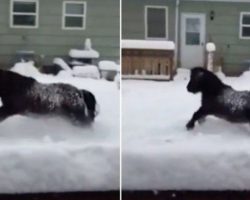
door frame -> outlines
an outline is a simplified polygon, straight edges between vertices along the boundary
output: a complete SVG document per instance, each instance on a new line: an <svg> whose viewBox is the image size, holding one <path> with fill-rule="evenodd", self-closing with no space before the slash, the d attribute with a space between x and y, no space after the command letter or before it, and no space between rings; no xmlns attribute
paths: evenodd
<svg viewBox="0 0 250 200"><path fill-rule="evenodd" d="M180 19L180 49L179 53L180 59L180 66L183 67L182 60L182 55L184 50L183 46L185 38L184 26L182 26L184 22L183 21L185 18L185 16L199 15L202 20L204 23L203 27L204 31L203 38L204 36L204 41L201 41L202 44L202 42L204 43L203 46L203 64L201 65L205 66L205 63L206 59L205 55L206 35L206 17L207 19L206 13L202 12L181 12Z"/></svg>

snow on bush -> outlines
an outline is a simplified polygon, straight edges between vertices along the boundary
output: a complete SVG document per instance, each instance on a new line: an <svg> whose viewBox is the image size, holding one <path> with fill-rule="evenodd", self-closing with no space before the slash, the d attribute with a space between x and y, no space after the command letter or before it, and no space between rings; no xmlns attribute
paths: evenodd
<svg viewBox="0 0 250 200"><path fill-rule="evenodd" d="M98 79L100 78L100 74L98 69L97 66L93 65L86 65L84 66L74 66L73 69L73 73L72 71L73 76L81 77L86 78L91 78Z"/></svg>
<svg viewBox="0 0 250 200"><path fill-rule="evenodd" d="M54 58L53 61L53 63L58 65L63 69L67 71L72 71L68 64L61 58Z"/></svg>
<svg viewBox="0 0 250 200"><path fill-rule="evenodd" d="M120 66L113 61L103 60L104 61L100 61L98 65L100 70L111 71L119 71Z"/></svg>
<svg viewBox="0 0 250 200"><path fill-rule="evenodd" d="M31 77L35 77L41 75L41 74L38 69L34 66L34 62L33 61L29 61L27 62L19 62L14 65L10 70L14 72L18 73L25 76Z"/></svg>

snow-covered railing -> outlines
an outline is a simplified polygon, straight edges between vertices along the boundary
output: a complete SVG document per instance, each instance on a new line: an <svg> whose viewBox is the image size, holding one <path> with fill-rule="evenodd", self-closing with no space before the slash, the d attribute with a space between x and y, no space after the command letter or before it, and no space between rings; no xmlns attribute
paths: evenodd
<svg viewBox="0 0 250 200"><path fill-rule="evenodd" d="M133 40L122 40L122 78L147 79L168 80L172 79L173 71L173 63L175 46L174 42L170 41L163 41Z"/></svg>
<svg viewBox="0 0 250 200"><path fill-rule="evenodd" d="M122 40L122 49L143 49L166 50L173 50L175 49L175 45L174 42L170 41L160 41L138 40Z"/></svg>

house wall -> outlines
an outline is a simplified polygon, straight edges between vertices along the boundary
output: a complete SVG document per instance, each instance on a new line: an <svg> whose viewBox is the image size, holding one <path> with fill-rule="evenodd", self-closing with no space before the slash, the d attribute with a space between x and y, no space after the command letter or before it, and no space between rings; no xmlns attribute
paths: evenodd
<svg viewBox="0 0 250 200"><path fill-rule="evenodd" d="M107 0L103 1L97 0L85 0L87 3L87 11L86 26L85 30L62 30L62 12L63 0L39 0L39 27L34 29L16 28L10 28L9 22L10 14L10 0L0 0L0 67L2 68L11 66L11 60L18 50L33 50L38 56L44 56L43 62L46 64L50 63L55 56L67 57L69 49L73 48L82 47L86 38L91 38L93 48L100 52L100 59L109 59L117 61L119 58L119 40L120 36L119 27L119 14L120 16L119 7L119 0Z"/></svg>
<svg viewBox="0 0 250 200"><path fill-rule="evenodd" d="M144 11L145 5L151 5L168 6L168 39L170 40L174 40L175 34L175 1L171 0L122 0L122 38L125 39L145 39L145 26Z"/></svg>
<svg viewBox="0 0 250 200"><path fill-rule="evenodd" d="M244 11L246 12L250 12L250 3L216 2L212 2L180 0L180 14L183 12L187 12L206 13L206 42L211 41L215 43L217 47L217 58L222 57L223 59L223 71L229 75L239 75L245 68L242 64L243 60L250 59L250 40L242 39L239 38L239 34L240 12ZM145 39L144 14L144 5L159 5L168 6L169 10L169 38L167 39L174 41L175 23L175 0L123 0L122 7L123 14L122 19L122 39ZM179 51L177 63L177 66L181 66L180 59L180 41L179 44ZM210 20L210 12L212 9L215 13L214 20ZM179 28L179 42L180 40L180 27Z"/></svg>
<svg viewBox="0 0 250 200"><path fill-rule="evenodd" d="M240 21L240 12L245 11L250 13L250 3L216 2L200 2L182 1L180 5L180 12L201 12L206 14L206 42L211 41L215 43L217 50L216 49L217 54L222 56L224 61L223 71L229 75L237 75L241 73L245 68L242 64L243 60L250 59L250 39L239 39ZM210 12L212 9L215 13L214 20L210 20Z"/></svg>

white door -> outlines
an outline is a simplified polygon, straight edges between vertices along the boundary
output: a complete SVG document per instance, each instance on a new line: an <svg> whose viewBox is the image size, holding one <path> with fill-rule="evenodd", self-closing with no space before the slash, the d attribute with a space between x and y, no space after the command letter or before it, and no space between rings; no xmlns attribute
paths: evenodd
<svg viewBox="0 0 250 200"><path fill-rule="evenodd" d="M203 66L204 62L205 52L205 14L197 13L183 13L181 16L181 56L181 67L187 68L191 68L197 66Z"/></svg>

